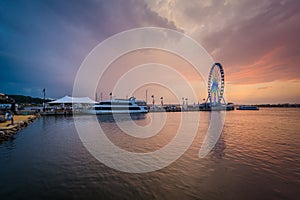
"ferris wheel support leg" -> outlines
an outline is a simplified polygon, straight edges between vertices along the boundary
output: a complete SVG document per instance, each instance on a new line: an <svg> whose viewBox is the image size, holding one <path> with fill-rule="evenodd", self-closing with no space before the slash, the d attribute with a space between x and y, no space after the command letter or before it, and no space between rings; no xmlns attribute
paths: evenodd
<svg viewBox="0 0 300 200"><path fill-rule="evenodd" d="M222 98L225 105L227 104L224 98L225 97Z"/></svg>
<svg viewBox="0 0 300 200"><path fill-rule="evenodd" d="M206 107L209 97L207 97L205 103L205 107Z"/></svg>

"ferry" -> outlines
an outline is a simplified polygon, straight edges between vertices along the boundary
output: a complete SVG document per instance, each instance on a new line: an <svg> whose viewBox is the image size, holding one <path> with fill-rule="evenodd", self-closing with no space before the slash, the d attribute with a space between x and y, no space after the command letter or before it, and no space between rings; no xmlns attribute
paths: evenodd
<svg viewBox="0 0 300 200"><path fill-rule="evenodd" d="M239 110L259 110L259 108L255 106L240 106L236 109Z"/></svg>
<svg viewBox="0 0 300 200"><path fill-rule="evenodd" d="M83 111L86 114L95 114L99 115L104 114L144 114L149 112L148 107L145 101L141 100L136 100L135 96L128 99L117 99L101 101L100 103L94 105L91 109Z"/></svg>

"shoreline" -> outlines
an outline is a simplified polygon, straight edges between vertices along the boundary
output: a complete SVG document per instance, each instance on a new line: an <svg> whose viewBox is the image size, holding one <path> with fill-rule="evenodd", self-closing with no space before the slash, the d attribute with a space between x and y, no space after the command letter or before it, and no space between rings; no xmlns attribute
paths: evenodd
<svg viewBox="0 0 300 200"><path fill-rule="evenodd" d="M14 135L19 131L26 127L36 119L38 118L38 115L15 115L14 117L14 121L15 121L14 125L8 125L11 124L11 121L3 122L5 123L0 123L0 143L3 143L1 142L6 141Z"/></svg>

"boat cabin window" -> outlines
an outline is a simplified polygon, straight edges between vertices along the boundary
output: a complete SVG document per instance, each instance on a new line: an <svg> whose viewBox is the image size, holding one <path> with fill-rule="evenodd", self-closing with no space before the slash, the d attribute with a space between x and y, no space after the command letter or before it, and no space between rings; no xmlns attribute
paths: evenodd
<svg viewBox="0 0 300 200"><path fill-rule="evenodd" d="M129 106L127 105L131 106L133 104L130 102L126 103L128 102L100 102L99 105L118 105Z"/></svg>
<svg viewBox="0 0 300 200"><path fill-rule="evenodd" d="M147 106L146 102L142 101L139 102L139 101L135 103L139 106Z"/></svg>
<svg viewBox="0 0 300 200"><path fill-rule="evenodd" d="M135 106L133 107L95 107L95 110L141 110L140 107Z"/></svg>

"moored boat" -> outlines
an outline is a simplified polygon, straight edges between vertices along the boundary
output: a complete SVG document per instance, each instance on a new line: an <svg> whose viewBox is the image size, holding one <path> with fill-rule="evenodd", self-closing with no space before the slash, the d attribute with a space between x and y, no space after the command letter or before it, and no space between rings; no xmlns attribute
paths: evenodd
<svg viewBox="0 0 300 200"><path fill-rule="evenodd" d="M82 111L85 114L112 114L129 114L148 113L148 110L146 102L141 100L136 100L135 96L128 99L117 99L101 101L100 103L94 105L91 109Z"/></svg>
<svg viewBox="0 0 300 200"><path fill-rule="evenodd" d="M239 110L259 110L259 108L255 106L240 106L236 109Z"/></svg>

